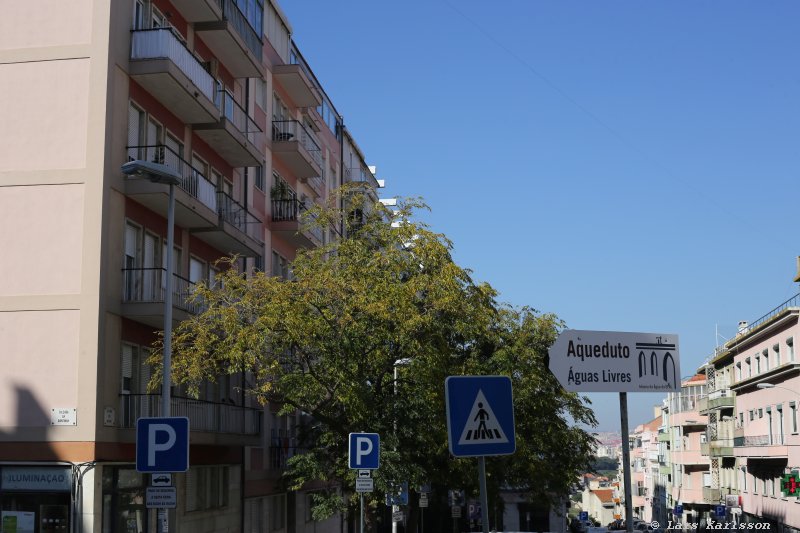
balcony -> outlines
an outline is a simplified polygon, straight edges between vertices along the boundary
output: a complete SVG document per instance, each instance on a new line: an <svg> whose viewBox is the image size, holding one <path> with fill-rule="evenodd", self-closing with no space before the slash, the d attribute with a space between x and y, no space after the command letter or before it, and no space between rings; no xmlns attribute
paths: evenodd
<svg viewBox="0 0 800 533"><path fill-rule="evenodd" d="M222 7L218 0L171 0L171 2L180 12L183 17L189 22L217 21L222 19Z"/></svg>
<svg viewBox="0 0 800 533"><path fill-rule="evenodd" d="M170 415L174 417L184 416L189 418L190 431L228 434L247 435L259 435L261 431L262 419L262 411L258 409L238 406L226 403L222 403L171 396ZM120 398L120 428L134 428L139 417L161 417L161 394L123 394Z"/></svg>
<svg viewBox="0 0 800 533"><path fill-rule="evenodd" d="M196 230L192 234L214 247L227 253L249 256L261 256L264 252L263 223L238 202L225 192L217 191L217 202L219 218L219 222L216 227Z"/></svg>
<svg viewBox="0 0 800 533"><path fill-rule="evenodd" d="M734 454L737 457L752 458L773 458L788 457L788 449L785 436L777 433L772 435L742 436L733 438Z"/></svg>
<svg viewBox="0 0 800 533"><path fill-rule="evenodd" d="M712 457L733 457L734 439L732 438L718 438L713 440L709 444L709 455Z"/></svg>
<svg viewBox="0 0 800 533"><path fill-rule="evenodd" d="M123 270L123 303L121 311L122 315L137 321L161 329L164 324L164 308L166 277L166 268L133 268ZM201 303L191 301L195 284L177 274L173 274L173 319L176 323L186 319L192 314L196 314L203 311L204 307Z"/></svg>
<svg viewBox="0 0 800 533"><path fill-rule="evenodd" d="M278 233L291 243L297 246L306 248L320 246L323 242L323 233L321 228L317 227L307 227L301 221L302 214L306 209L305 205L297 199L276 199L272 198L272 223L271 227L272 231Z"/></svg>
<svg viewBox="0 0 800 533"><path fill-rule="evenodd" d="M659 473L662 474L667 475L672 474L672 466L663 464L659 466Z"/></svg>
<svg viewBox="0 0 800 533"><path fill-rule="evenodd" d="M256 145L262 137L262 131L254 121L240 105L236 102L231 94L224 90L218 90L215 95L215 103L220 107L220 118L216 122L197 125L194 128L195 132L226 160L230 164L235 167L250 166L257 166L261 164L262 156Z"/></svg>
<svg viewBox="0 0 800 533"><path fill-rule="evenodd" d="M189 229L214 227L218 224L216 187L198 170L193 167L167 146L163 145L154 145L150 146L127 146L128 160L144 160L163 164L177 172L182 179L175 189L175 220L177 225ZM169 187L163 184L153 183L146 179L128 177L125 182L125 193L133 199L166 218L168 213L169 195Z"/></svg>
<svg viewBox="0 0 800 533"><path fill-rule="evenodd" d="M719 389L708 394L705 406L701 402L700 412L734 407L735 400L734 399L734 392L727 388L725 389Z"/></svg>
<svg viewBox="0 0 800 533"><path fill-rule="evenodd" d="M129 69L131 77L184 122L190 124L209 122L218 120L220 114L213 101L214 80L174 31L166 27L147 30L137 30L132 32L131 47L131 59Z"/></svg>
<svg viewBox="0 0 800 533"><path fill-rule="evenodd" d="M703 487L703 500L705 503L714 504L721 502L721 492L719 488Z"/></svg>
<svg viewBox="0 0 800 533"><path fill-rule="evenodd" d="M253 28L261 28L260 22L263 18L263 12L255 14L255 19L252 24L239 8L234 0L216 0L217 5L221 8L221 19L214 19L195 23L194 29L212 52L233 76L239 78L263 78L265 72L262 65L263 43L260 37L260 32ZM196 0L201 4L209 4L208 0Z"/></svg>
<svg viewBox="0 0 800 533"><path fill-rule="evenodd" d="M272 152L280 157L295 175L302 180L321 176L323 165L321 150L315 139L301 123L295 120L272 121Z"/></svg>
<svg viewBox="0 0 800 533"><path fill-rule="evenodd" d="M290 64L279 65L273 66L273 78L283 87L297 107L316 107L322 105L322 98L314 83L311 71L304 59L295 46L292 44L290 55Z"/></svg>
<svg viewBox="0 0 800 533"><path fill-rule="evenodd" d="M658 442L670 442L670 433L666 432L659 432L657 438Z"/></svg>

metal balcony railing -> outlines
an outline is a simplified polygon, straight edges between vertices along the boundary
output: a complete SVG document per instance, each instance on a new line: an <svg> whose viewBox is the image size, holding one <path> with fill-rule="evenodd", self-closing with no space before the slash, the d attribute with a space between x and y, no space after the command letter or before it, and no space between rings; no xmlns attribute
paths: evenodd
<svg viewBox="0 0 800 533"><path fill-rule="evenodd" d="M226 403L214 402L189 398L172 396L170 406L170 416L184 416L189 418L189 426L192 431L199 431L230 434L259 435L261 430L262 413L260 409L239 406ZM120 399L120 427L129 428L135 427L136 420L141 417L161 417L161 394L121 394Z"/></svg>
<svg viewBox="0 0 800 533"><path fill-rule="evenodd" d="M256 133L262 132L262 130L227 90L223 89L219 89L215 94L214 103L220 110L224 117L228 119L234 126L238 130L246 136L252 142L254 142Z"/></svg>
<svg viewBox="0 0 800 533"><path fill-rule="evenodd" d="M131 60L156 59L169 59L177 66L209 100L213 100L213 94L214 80L201 63L186 46L183 41L172 28L152 28L154 29L132 30Z"/></svg>
<svg viewBox="0 0 800 533"><path fill-rule="evenodd" d="M277 142L297 140L309 154L316 164L321 168L323 165L321 151L318 143L304 125L298 121L294 120L274 120L272 123L272 139Z"/></svg>
<svg viewBox="0 0 800 533"><path fill-rule="evenodd" d="M737 447L760 446L783 445L785 442L785 435L775 434L773 435L765 435L749 436L735 437L733 440L733 446Z"/></svg>
<svg viewBox="0 0 800 533"><path fill-rule="evenodd" d="M731 390L727 388L722 388L709 393L708 398L709 400L713 400L725 397L725 398L734 396Z"/></svg>
<svg viewBox="0 0 800 533"><path fill-rule="evenodd" d="M129 160L144 160L162 164L176 171L181 178L178 187L216 212L217 208L216 187L197 169L184 160L167 145L158 145L136 146L127 146L127 153ZM128 178L132 179L142 179L140 178Z"/></svg>
<svg viewBox="0 0 800 533"><path fill-rule="evenodd" d="M272 219L274 222L291 221L300 221L302 215L307 209L303 202L295 198L287 199L278 199L272 198ZM323 229L315 225L309 225L300 230L310 234L321 243L323 242ZM308 215L313 218L313 215Z"/></svg>
<svg viewBox="0 0 800 533"><path fill-rule="evenodd" d="M262 222L259 220L242 205L225 192L217 191L217 197L218 211L221 218L260 243L264 243L262 227Z"/></svg>
<svg viewBox="0 0 800 533"><path fill-rule="evenodd" d="M748 331L752 331L756 328L781 312L791 307L796 307L800 306L800 293L798 293L761 317L748 324Z"/></svg>
<svg viewBox="0 0 800 533"><path fill-rule="evenodd" d="M260 62L263 57L262 51L263 43L260 37L260 31L255 30L262 28L263 10L259 13L253 13L251 17L246 16L239 8L235 0L215 0L221 6L223 14L223 18L230 21L236 31L242 38L248 48ZM258 2L253 2L255 9L258 10Z"/></svg>
<svg viewBox="0 0 800 533"><path fill-rule="evenodd" d="M289 64L299 65L308 79L314 83L315 78L309 66L302 55L297 48L293 41L290 45L289 60Z"/></svg>
<svg viewBox="0 0 800 533"><path fill-rule="evenodd" d="M164 303L166 290L166 268L132 268L123 270L123 303ZM173 305L178 308L194 314L202 312L205 307L202 303L192 300L196 284L176 274L173 274Z"/></svg>

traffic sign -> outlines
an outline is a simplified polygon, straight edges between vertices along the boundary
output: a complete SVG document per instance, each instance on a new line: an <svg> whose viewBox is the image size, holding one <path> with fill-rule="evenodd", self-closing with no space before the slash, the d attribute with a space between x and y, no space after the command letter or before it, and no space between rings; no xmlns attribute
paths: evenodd
<svg viewBox="0 0 800 533"><path fill-rule="evenodd" d="M408 505L409 499L408 482L403 482L399 484L395 484L394 482L390 482L390 488L386 494L386 505Z"/></svg>
<svg viewBox="0 0 800 533"><path fill-rule="evenodd" d="M579 514L579 520L584 521L588 520L588 511L581 511Z"/></svg>
<svg viewBox="0 0 800 533"><path fill-rule="evenodd" d="M151 509L175 509L177 506L177 492L175 487L146 487L146 508Z"/></svg>
<svg viewBox="0 0 800 533"><path fill-rule="evenodd" d="M427 508L429 503L428 497L428 493L421 493L419 496L419 507L422 508Z"/></svg>
<svg viewBox="0 0 800 533"><path fill-rule="evenodd" d="M451 509L451 517L454 518L460 518L462 513L461 510L462 512L461 506L452 506Z"/></svg>
<svg viewBox="0 0 800 533"><path fill-rule="evenodd" d="M671 334L572 330L564 330L549 350L549 368L566 390L574 392L660 392L680 390L681 380L679 357L678 335Z"/></svg>
<svg viewBox="0 0 800 533"><path fill-rule="evenodd" d="M155 487L167 487L172 486L172 473L155 473L151 475L151 482L150 486Z"/></svg>
<svg viewBox="0 0 800 533"><path fill-rule="evenodd" d="M366 469L362 469L358 471L358 478L371 478L371 470Z"/></svg>
<svg viewBox="0 0 800 533"><path fill-rule="evenodd" d="M451 507L454 506L460 506L464 505L465 501L464 490L448 490L448 503Z"/></svg>
<svg viewBox="0 0 800 533"><path fill-rule="evenodd" d="M371 478L360 478L359 476L356 480L355 486L356 492L372 492L374 489L374 480Z"/></svg>
<svg viewBox="0 0 800 533"><path fill-rule="evenodd" d="M418 487L417 492L422 493L430 493L431 491L431 484L429 483L423 483Z"/></svg>
<svg viewBox="0 0 800 533"><path fill-rule="evenodd" d="M392 521L395 522L399 522L403 521L404 517L404 513L401 511L394 511L392 514Z"/></svg>
<svg viewBox="0 0 800 533"><path fill-rule="evenodd" d="M718 518L722 518L725 517L726 513L726 506L724 505L716 505L715 508L715 514Z"/></svg>
<svg viewBox="0 0 800 533"><path fill-rule="evenodd" d="M171 417L167 418L139 418L137 422L136 443L136 471L141 472L186 472L189 468L189 419L185 417Z"/></svg>
<svg viewBox="0 0 800 533"><path fill-rule="evenodd" d="M349 469L379 469L379 460L380 438L378 434L374 433L349 433Z"/></svg>
<svg viewBox="0 0 800 533"><path fill-rule="evenodd" d="M510 377L502 376L449 376L445 382L449 446L451 454L457 457L469 457L513 454L515 450L515 435L512 388Z"/></svg>
<svg viewBox="0 0 800 533"><path fill-rule="evenodd" d="M681 505L676 505L674 509L674 514L677 515L682 515L683 513L683 506Z"/></svg>

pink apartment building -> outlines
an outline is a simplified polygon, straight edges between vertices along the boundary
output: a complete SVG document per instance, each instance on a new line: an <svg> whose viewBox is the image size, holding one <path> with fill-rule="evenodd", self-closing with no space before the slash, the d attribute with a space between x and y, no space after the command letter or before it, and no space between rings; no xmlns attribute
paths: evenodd
<svg viewBox="0 0 800 533"><path fill-rule="evenodd" d="M199 310L185 301L196 282L214 283L217 259L238 253L238 269L261 269L289 279L296 250L336 239L342 228L306 232L298 225L301 212L345 181L358 181L374 193L378 181L291 38L291 26L274 0L43 0L5 4L0 35L3 155L0 159L0 215L5 229L0 237L0 339L4 363L0 378L0 511L42 531L155 532L155 514L144 507L144 491L150 480L134 471L134 424L137 417L160 415L160 395L147 390L150 373L145 361L163 321L168 196L166 185L126 176L119 169L129 160L142 160L165 165L180 177L176 187L173 304L175 322ZM340 531L341 516L317 523L309 516L311 485L298 492L286 491L277 481L289 457L304 450L296 429L307 421L301 414L279 417L275 407L262 408L241 392L248 375L234 372L206 385L199 396L191 397L179 387L173 388L172 416L188 416L192 427L189 472L175 476L179 507L169 512L173 531Z"/></svg>
<svg viewBox="0 0 800 533"><path fill-rule="evenodd" d="M736 471L738 488L741 498L744 521L769 522L772 529L791 531L800 529L800 505L796 497L784 497L781 491L780 479L783 474L800 468L800 440L797 409L800 398L800 362L795 352L794 340L800 338L800 294L749 325L743 323L737 336L725 345L725 349L732 357L730 389L735 392L733 450L738 466Z"/></svg>

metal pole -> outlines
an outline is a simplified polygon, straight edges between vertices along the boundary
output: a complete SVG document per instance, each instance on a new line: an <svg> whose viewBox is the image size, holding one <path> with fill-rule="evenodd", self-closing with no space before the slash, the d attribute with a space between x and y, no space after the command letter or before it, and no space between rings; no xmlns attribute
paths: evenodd
<svg viewBox="0 0 800 533"><path fill-rule="evenodd" d="M363 491L360 495L360 533L364 533L364 496Z"/></svg>
<svg viewBox="0 0 800 533"><path fill-rule="evenodd" d="M631 477L630 458L629 439L627 400L627 392L619 392L621 424L624 486L625 508L625 521L627 533L633 533L633 512L631 488Z"/></svg>
<svg viewBox="0 0 800 533"><path fill-rule="evenodd" d="M485 462L485 456L480 456L478 460L479 462L479 481L481 496L481 511L482 529L483 533L489 533L488 512L488 498L486 485Z"/></svg>
<svg viewBox="0 0 800 533"><path fill-rule="evenodd" d="M175 185L170 182L169 191L166 266L166 272L164 306L164 331L162 385L162 402L161 417L170 417L171 411L171 348L172 326L173 280L174 219L175 203ZM159 511L158 529L165 533L169 531L169 511L164 509Z"/></svg>

